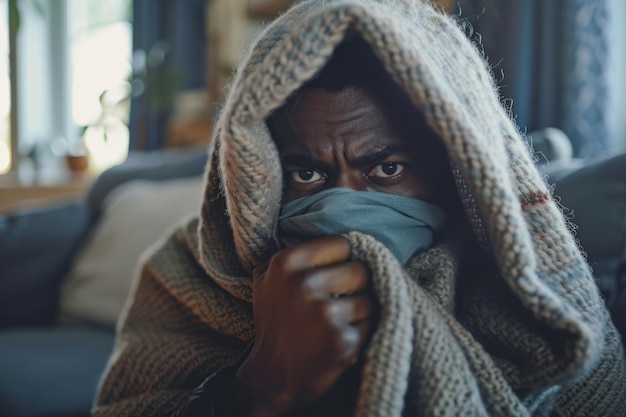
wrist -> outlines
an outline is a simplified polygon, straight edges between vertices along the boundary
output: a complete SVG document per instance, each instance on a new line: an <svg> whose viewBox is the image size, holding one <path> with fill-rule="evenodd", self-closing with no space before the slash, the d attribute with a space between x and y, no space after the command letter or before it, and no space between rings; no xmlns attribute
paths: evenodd
<svg viewBox="0 0 626 417"><path fill-rule="evenodd" d="M258 369L246 360L237 371L234 377L229 384L225 387L224 398L221 409L220 415L243 417L275 417L282 416L291 411L291 406L292 402L288 394L276 388L276 384L272 382L268 372Z"/></svg>

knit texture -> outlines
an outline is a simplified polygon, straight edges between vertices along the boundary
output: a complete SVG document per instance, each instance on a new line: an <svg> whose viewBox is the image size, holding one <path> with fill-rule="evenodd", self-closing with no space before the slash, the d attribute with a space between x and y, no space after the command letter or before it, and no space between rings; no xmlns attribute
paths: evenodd
<svg viewBox="0 0 626 417"><path fill-rule="evenodd" d="M379 322L366 352L355 416L540 416L558 412L568 416L626 416L626 373L621 342L609 318L590 271L546 185L537 172L518 130L501 104L489 67L452 18L434 9L427 1L315 0L297 4L262 32L239 68L215 128L206 175L206 192L200 217L175 232L146 261L119 326L116 347L102 381L94 409L94 416L167 416L184 403L190 392L214 371L235 362L253 336L251 269L277 251L273 239L282 196L282 172L278 153L265 124L266 117L320 70L346 34L361 36L447 148L467 215L494 265L475 275L457 266L457 253L445 246L437 246L411 259L404 269L382 243L357 232L348 234L355 256L368 265L381 309Z"/></svg>

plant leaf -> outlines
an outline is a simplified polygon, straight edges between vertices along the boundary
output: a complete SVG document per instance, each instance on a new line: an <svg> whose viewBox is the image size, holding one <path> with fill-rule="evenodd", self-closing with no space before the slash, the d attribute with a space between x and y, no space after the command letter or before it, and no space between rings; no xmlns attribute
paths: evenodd
<svg viewBox="0 0 626 417"><path fill-rule="evenodd" d="M19 9L17 5L17 0L8 0L9 14L9 20L10 36L16 36L20 27L21 21Z"/></svg>

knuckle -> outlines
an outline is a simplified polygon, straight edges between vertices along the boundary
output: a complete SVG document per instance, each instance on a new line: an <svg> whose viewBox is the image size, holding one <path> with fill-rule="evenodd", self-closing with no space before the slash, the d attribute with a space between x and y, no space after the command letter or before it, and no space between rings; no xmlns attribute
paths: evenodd
<svg viewBox="0 0 626 417"><path fill-rule="evenodd" d="M300 291L308 295L312 294L317 292L318 282L318 278L316 272L305 273L297 274L295 279L294 284L298 286Z"/></svg>
<svg viewBox="0 0 626 417"><path fill-rule="evenodd" d="M346 237L342 235L330 235L322 237L313 240L309 243L317 247L332 248L333 251L337 253L350 253L351 249L351 245Z"/></svg>
<svg viewBox="0 0 626 417"><path fill-rule="evenodd" d="M364 295L360 297L358 301L359 305L356 307L368 315L373 311L373 301L370 296L366 295Z"/></svg>
<svg viewBox="0 0 626 417"><path fill-rule="evenodd" d="M290 281L298 280L297 274L296 274L298 263L293 251L291 251L287 248L276 253L270 260L267 267L264 272L267 276L267 278L273 281L279 281L278 284L282 286L285 280L281 278L291 277Z"/></svg>
<svg viewBox="0 0 626 417"><path fill-rule="evenodd" d="M371 274L370 270L364 262L360 261L354 261L357 265L356 267L360 274L366 277L369 277Z"/></svg>
<svg viewBox="0 0 626 417"><path fill-rule="evenodd" d="M272 264L276 267L280 268L282 271L293 272L303 269L303 265L307 262L308 253L302 245L285 248L281 250L274 255L272 259Z"/></svg>
<svg viewBox="0 0 626 417"><path fill-rule="evenodd" d="M341 235L333 235L328 238L333 240L330 240L332 244L340 246L349 251L351 248L350 242L349 241L345 236Z"/></svg>
<svg viewBox="0 0 626 417"><path fill-rule="evenodd" d="M359 280L363 282L363 285L367 285L367 283L371 275L369 268L361 261L356 260L351 262L350 265L353 276Z"/></svg>
<svg viewBox="0 0 626 417"><path fill-rule="evenodd" d="M358 345L359 337L358 333L352 327L346 326L348 327L335 328L329 342L329 348L333 356L343 361L351 361L355 355L356 346Z"/></svg>
<svg viewBox="0 0 626 417"><path fill-rule="evenodd" d="M335 320L335 309L328 300L318 299L313 306L313 312L315 316L320 318L324 323L330 323L332 324Z"/></svg>
<svg viewBox="0 0 626 417"><path fill-rule="evenodd" d="M290 280L291 289L294 293L299 294L305 297L309 297L315 294L316 290L316 278L314 273L306 271L304 271L293 274Z"/></svg>
<svg viewBox="0 0 626 417"><path fill-rule="evenodd" d="M340 312L338 304L330 301L331 300L321 299L316 304L316 312L325 322L330 323L334 323L338 322L339 314Z"/></svg>

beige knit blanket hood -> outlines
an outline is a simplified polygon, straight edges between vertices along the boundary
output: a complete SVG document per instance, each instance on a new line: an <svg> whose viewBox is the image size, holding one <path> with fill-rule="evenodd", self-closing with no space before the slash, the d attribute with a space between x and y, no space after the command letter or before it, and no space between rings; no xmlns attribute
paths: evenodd
<svg viewBox="0 0 626 417"><path fill-rule="evenodd" d="M458 169L459 191L478 236L486 241L497 272L488 277L468 276L456 268L455 254L441 246L420 254L404 269L385 247L370 237L354 232L350 236L354 254L369 266L381 308L379 324L368 347L355 415L388 417L413 416L527 416L531 415L600 416L626 416L626 385L622 347L588 268L561 212L535 168L518 130L502 105L487 64L458 27L457 22L423 1L317 0L299 3L263 31L240 66L216 125L206 177L206 192L200 218L175 232L150 256L143 268L119 325L116 347L102 381L94 410L95 416L168 416L186 401L191 391L213 372L236 361L254 335L251 301L251 270L276 251L273 236L281 204L282 173L278 153L263 120L321 68L347 33L360 34L444 143L454 166ZM471 293L455 293L455 281L476 282Z"/></svg>

